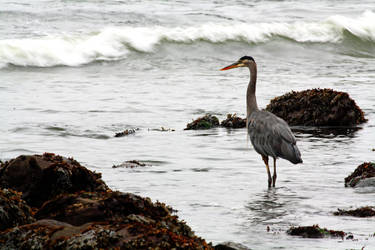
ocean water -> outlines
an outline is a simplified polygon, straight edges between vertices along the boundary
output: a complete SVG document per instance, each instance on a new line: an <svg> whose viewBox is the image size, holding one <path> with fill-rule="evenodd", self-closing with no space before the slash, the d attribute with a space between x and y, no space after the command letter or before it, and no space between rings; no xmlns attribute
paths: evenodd
<svg viewBox="0 0 375 250"><path fill-rule="evenodd" d="M0 159L4 161L22 154L51 152L73 157L92 170L101 172L105 181L113 189L134 193L167 203L175 208L179 217L187 222L198 235L215 244L225 241L240 243L252 249L375 249L374 218L333 217L333 211L375 204L375 190L344 188L344 179L362 162L375 160L375 91L375 10L373 1L264 1L94 1L8 0L0 2ZM229 130L224 128L196 131L183 131L186 123L209 112L224 120L228 112L244 116L246 112L245 94L249 75L247 68L222 72L218 70L245 55L253 56L258 64L257 98L259 107L265 107L272 98L293 90L328 88L347 92L363 110L368 121L356 130L327 134L313 128L295 132L304 163L296 166L284 160L278 160L278 179L276 188L268 190L266 171L260 156L254 151L244 129ZM330 239L306 239L288 236L285 231L291 226L314 224L354 234L354 240ZM111 167L128 160L138 160L152 165L144 168L122 169ZM115 139L114 133L139 127L135 134ZM160 132L161 127L174 130Z"/></svg>

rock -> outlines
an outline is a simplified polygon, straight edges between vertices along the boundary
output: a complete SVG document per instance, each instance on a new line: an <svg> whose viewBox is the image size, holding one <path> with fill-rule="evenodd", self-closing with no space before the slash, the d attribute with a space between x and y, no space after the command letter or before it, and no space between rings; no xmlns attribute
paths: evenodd
<svg viewBox="0 0 375 250"><path fill-rule="evenodd" d="M245 246L244 246L241 244L233 242L225 242L218 244L214 246L214 249L217 250L248 250L250 249Z"/></svg>
<svg viewBox="0 0 375 250"><path fill-rule="evenodd" d="M121 137L126 136L132 134L133 134L137 131L135 130L139 130L138 128L136 129L127 129L121 132L117 133L116 133L114 137Z"/></svg>
<svg viewBox="0 0 375 250"><path fill-rule="evenodd" d="M35 215L36 219L52 219L68 223L75 226L79 226L86 223L94 221L129 221L128 215L140 215L151 221L157 221L162 218L166 218L171 215L172 209L161 203L152 203L150 199L144 198L128 193L115 192L111 191L105 192L82 192L74 194L64 194L59 196L52 200L45 202Z"/></svg>
<svg viewBox="0 0 375 250"><path fill-rule="evenodd" d="M364 117L363 111L358 107L353 99L351 99L347 93L335 91L331 89L311 89L298 92L293 91L281 96L274 98L266 108L267 111L271 112L285 120L291 126L299 125L304 126L353 126L367 121Z"/></svg>
<svg viewBox="0 0 375 250"><path fill-rule="evenodd" d="M205 241L195 237L187 237L158 226L154 227L146 224L138 223L131 224L125 223L93 222L85 224L79 227L53 220L41 220L34 223L14 228L0 233L1 249L99 249L174 249L212 249Z"/></svg>
<svg viewBox="0 0 375 250"><path fill-rule="evenodd" d="M185 130L189 130L208 129L220 126L219 125L219 121L217 117L209 114L206 114L206 115L195 120L193 120L193 122L187 124L187 128L186 126Z"/></svg>
<svg viewBox="0 0 375 250"><path fill-rule="evenodd" d="M205 240L197 237L186 223L179 220L172 209L164 204L159 202L153 203L149 198L145 198L132 194L111 191L100 178L100 174L93 173L82 166L74 160L51 154L44 155L22 156L5 163L0 168L0 183L4 186L12 186L24 190L23 194L6 189L0 189L0 231L0 249L214 249ZM22 199L23 197L35 206L32 211ZM39 190L41 198L36 197ZM25 187L30 184L30 191ZM25 183L21 182L23 177Z"/></svg>
<svg viewBox="0 0 375 250"><path fill-rule="evenodd" d="M0 187L5 188L11 188L22 193L22 197L30 206L37 207L41 206L44 202L55 197L60 194L65 193L72 193L83 190L86 191L106 191L108 188L101 178L101 174L93 172L82 166L72 158L66 158L50 153L46 153L42 155L20 156L7 162L0 167Z"/></svg>
<svg viewBox="0 0 375 250"><path fill-rule="evenodd" d="M320 228L317 224L312 226L291 227L287 232L290 235L297 236L301 236L304 238L314 238L333 237L339 237L343 238L346 234L345 232L341 231L329 230L325 228Z"/></svg>
<svg viewBox="0 0 375 250"><path fill-rule="evenodd" d="M140 162L136 160L130 160L132 161L127 161L122 163L118 165L113 165L112 168L132 168L143 167L148 166L144 163Z"/></svg>
<svg viewBox="0 0 375 250"><path fill-rule="evenodd" d="M239 117L235 114L228 114L226 119L221 122L221 126L228 128L245 128L246 126L246 118L241 118Z"/></svg>
<svg viewBox="0 0 375 250"><path fill-rule="evenodd" d="M351 210L346 210L338 209L338 211L333 213L335 214L333 215L340 216L345 216L364 217L370 217L375 216L375 208L370 206L367 206L363 207Z"/></svg>
<svg viewBox="0 0 375 250"><path fill-rule="evenodd" d="M345 187L352 187L365 186L374 185L375 183L375 163L367 162L364 163L358 166L352 174L345 178Z"/></svg>
<svg viewBox="0 0 375 250"><path fill-rule="evenodd" d="M17 192L13 190L3 188L5 189L0 189L0 231L15 226L27 224L35 221L32 216L32 212L30 207L26 203L26 202L21 199L21 193Z"/></svg>

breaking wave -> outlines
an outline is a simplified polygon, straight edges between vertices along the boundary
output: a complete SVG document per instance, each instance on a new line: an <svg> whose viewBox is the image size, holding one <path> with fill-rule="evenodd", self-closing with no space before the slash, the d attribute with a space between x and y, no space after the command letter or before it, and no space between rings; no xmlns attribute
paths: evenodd
<svg viewBox="0 0 375 250"><path fill-rule="evenodd" d="M346 40L348 35L355 39L375 44L375 13L368 11L356 18L352 18L336 15L319 22L270 23L239 23L221 24L207 23L199 26L177 27L164 27L160 26L148 27L133 27L129 26L119 27L109 27L97 32L86 34L75 34L53 35L36 38L0 40L0 68L9 65L47 67L59 65L77 66L100 60L117 60L125 58L132 51L153 52L157 49L156 45L166 42L173 43L193 43L199 41L205 41L213 43L223 43L231 41L236 41L254 44L265 43L276 38L285 38L300 43L340 43Z"/></svg>

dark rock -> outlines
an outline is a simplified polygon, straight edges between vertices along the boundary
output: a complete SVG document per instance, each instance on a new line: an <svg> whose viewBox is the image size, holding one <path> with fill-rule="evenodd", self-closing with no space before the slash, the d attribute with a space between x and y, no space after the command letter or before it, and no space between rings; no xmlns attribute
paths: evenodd
<svg viewBox="0 0 375 250"><path fill-rule="evenodd" d="M66 158L50 153L46 153L42 155L25 156L23 155L9 161L2 165L0 171L0 187L5 188L11 188L22 193L22 197L30 206L37 207L41 206L44 202L62 193L72 193L83 190L86 191L106 191L108 188L101 178L101 174L93 172L82 166L72 158Z"/></svg>
<svg viewBox="0 0 375 250"><path fill-rule="evenodd" d="M226 119L221 122L221 126L228 128L242 128L246 127L246 118L241 118L239 117L235 114L228 114Z"/></svg>
<svg viewBox="0 0 375 250"><path fill-rule="evenodd" d="M41 220L34 223L14 228L0 233L0 240L2 249L115 249L174 249L213 249L203 240L196 237L187 237L171 231L159 225L151 225L140 223L124 223L120 222L113 224L106 222L95 222L87 223L79 227L53 220Z"/></svg>
<svg viewBox="0 0 375 250"><path fill-rule="evenodd" d="M219 126L219 121L217 117L209 114L206 114L206 115L195 120L193 120L193 122L187 124L187 126L185 129L185 130L189 130L208 129Z"/></svg>
<svg viewBox="0 0 375 250"><path fill-rule="evenodd" d="M110 190L100 178L100 174L96 174L83 167L76 161L52 154L30 156L21 156L6 163L0 168L0 185L7 185L16 187L25 191L22 196L33 204L43 204L40 208L34 207L32 212L25 202L20 199L22 194L4 189L0 190L0 225L4 231L0 231L0 249L214 249L205 240L197 237L191 229L173 213L173 209L159 202L154 203L149 199L128 193L114 192ZM55 172L63 172L63 178ZM37 191L39 191L41 198L37 199ZM30 190L26 189L26 182L30 186ZM25 184L19 178L24 178ZM51 184L55 183L58 187Z"/></svg>
<svg viewBox="0 0 375 250"><path fill-rule="evenodd" d="M139 129L127 129L121 132L117 133L116 133L114 137L121 137L126 136L132 134L133 134Z"/></svg>
<svg viewBox="0 0 375 250"><path fill-rule="evenodd" d="M148 221L156 221L171 215L172 209L161 203L152 203L150 199L127 193L107 191L108 192L84 192L73 194L61 195L52 200L46 202L43 205L35 215L36 219L52 219L68 223L77 226L94 221L122 221L129 220L128 215L140 215Z"/></svg>
<svg viewBox="0 0 375 250"><path fill-rule="evenodd" d="M147 165L144 163L142 163L136 160L130 160L132 161L127 161L118 165L113 165L112 168L131 168L144 167Z"/></svg>
<svg viewBox="0 0 375 250"><path fill-rule="evenodd" d="M0 231L15 226L27 224L33 222L34 220L31 209L26 203L26 202L21 199L21 193L15 191L10 189L0 189Z"/></svg>
<svg viewBox="0 0 375 250"><path fill-rule="evenodd" d="M345 232L341 231L329 230L325 228L320 228L317 224L312 226L291 227L287 232L290 235L297 236L301 236L305 238L314 238L333 237L339 237L343 238L346 234Z"/></svg>
<svg viewBox="0 0 375 250"><path fill-rule="evenodd" d="M233 242L225 242L218 244L214 246L214 249L217 250L248 250L250 249L245 246L244 246L241 244Z"/></svg>
<svg viewBox="0 0 375 250"><path fill-rule="evenodd" d="M345 178L345 187L349 187L348 186L352 187L361 186L361 182L363 183L366 179L370 180L370 179L374 180L375 174L375 163L367 162L364 163L358 166L352 174ZM375 182L370 181L369 184L373 183L374 185L375 183Z"/></svg>
<svg viewBox="0 0 375 250"><path fill-rule="evenodd" d="M363 207L351 210L346 210L338 209L338 211L333 213L335 214L333 215L340 216L345 216L364 217L370 217L375 216L375 208L370 206L367 206Z"/></svg>
<svg viewBox="0 0 375 250"><path fill-rule="evenodd" d="M364 117L363 111L358 107L353 99L351 99L347 93L335 91L331 89L311 89L298 92L293 91L279 97L274 98L266 108L266 110L284 119L291 126L297 125L308 126L353 126L367 121Z"/></svg>

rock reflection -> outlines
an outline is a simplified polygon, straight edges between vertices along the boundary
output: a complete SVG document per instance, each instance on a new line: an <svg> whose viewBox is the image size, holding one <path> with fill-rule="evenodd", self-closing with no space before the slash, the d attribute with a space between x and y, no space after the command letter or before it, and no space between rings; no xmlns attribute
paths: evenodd
<svg viewBox="0 0 375 250"><path fill-rule="evenodd" d="M362 129L362 127L313 127L295 126L291 128L294 133L306 134L311 135L315 137L322 138L334 138L340 136L346 136L352 138L356 137L356 132Z"/></svg>

